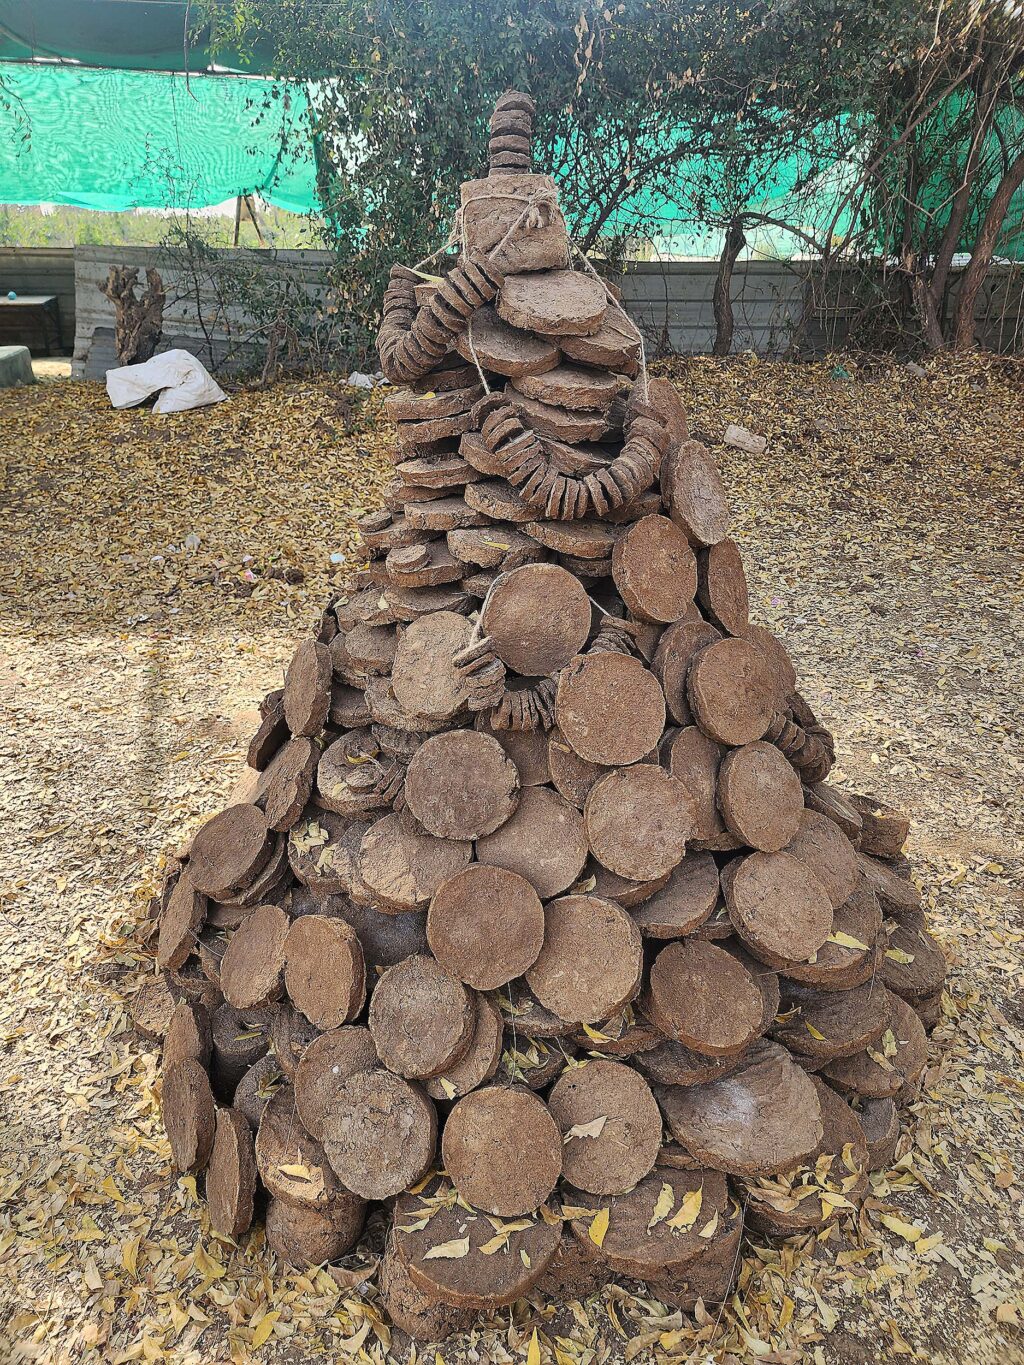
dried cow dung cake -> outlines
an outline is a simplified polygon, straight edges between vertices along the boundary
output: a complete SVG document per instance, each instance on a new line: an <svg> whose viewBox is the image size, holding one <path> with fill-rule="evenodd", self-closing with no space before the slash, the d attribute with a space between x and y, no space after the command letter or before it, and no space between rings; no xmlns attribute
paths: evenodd
<svg viewBox="0 0 1024 1365"><path fill-rule="evenodd" d="M755 741L732 750L723 759L719 773L717 798L719 808L729 829L746 844L757 850L772 852L782 849L796 835L804 811L802 786L798 774L778 748L763 741Z"/></svg>
<svg viewBox="0 0 1024 1365"><path fill-rule="evenodd" d="M844 793L834 786L825 781L805 786L805 800L807 808L830 818L842 829L855 848L859 848L863 825L862 819L857 809Z"/></svg>
<svg viewBox="0 0 1024 1365"><path fill-rule="evenodd" d="M880 954L881 944L882 915L876 897L866 882L862 882L851 897L835 912L832 933L815 955L812 961L786 964L782 969L787 978L827 990L845 990L860 984L873 977L879 965L876 961L876 943Z"/></svg>
<svg viewBox="0 0 1024 1365"><path fill-rule="evenodd" d="M327 1158L347 1189L366 1199L387 1199L415 1184L429 1169L436 1149L437 1125L435 1106L418 1086L380 1067L357 1071L341 1082L322 1118L322 1138Z"/></svg>
<svg viewBox="0 0 1024 1365"><path fill-rule="evenodd" d="M853 795L849 799L861 823L861 831L858 847L866 854L878 857L894 859L900 855L909 834L910 818L873 796Z"/></svg>
<svg viewBox="0 0 1024 1365"><path fill-rule="evenodd" d="M728 1076L698 1086L666 1086L658 1092L658 1099L673 1137L699 1161L726 1173L748 1177L775 1174L793 1169L816 1151L823 1135L818 1097L810 1079L779 1045L759 1039L739 1067Z"/></svg>
<svg viewBox="0 0 1024 1365"><path fill-rule="evenodd" d="M918 923L922 904L921 892L908 876L901 876L885 862L866 854L857 853L857 863L862 875L878 899L886 916L902 923Z"/></svg>
<svg viewBox="0 0 1024 1365"><path fill-rule="evenodd" d="M752 976L739 961L715 945L700 941L672 942L660 951L651 968L649 989L645 1007L655 1025L664 1035L681 1043L693 1051L714 1056L738 1054L759 1035L764 1025L762 993Z"/></svg>
<svg viewBox="0 0 1024 1365"><path fill-rule="evenodd" d="M491 990L521 975L537 960L544 937L544 911L537 893L526 878L500 867L472 864L444 881L432 897L427 918L427 938L433 956L462 982L479 990Z"/></svg>
<svg viewBox="0 0 1024 1365"><path fill-rule="evenodd" d="M634 998L640 986L643 963L641 935L627 912L614 903L594 896L577 895L551 901L545 908L545 939L539 957L525 977L540 1004L567 1021L592 1024L617 1012Z"/></svg>
<svg viewBox="0 0 1024 1365"><path fill-rule="evenodd" d="M919 1081L927 1061L927 1035L915 1011L899 997L879 986L888 998L890 1021L877 1046L831 1062L823 1070L824 1077L839 1089L871 1099L897 1095L906 1088L913 1089Z"/></svg>
<svg viewBox="0 0 1024 1365"><path fill-rule="evenodd" d="M210 1221L215 1231L222 1236L237 1240L252 1224L257 1180L253 1135L246 1117L235 1108L217 1110L214 1142L206 1173L206 1195L210 1211Z"/></svg>
<svg viewBox="0 0 1024 1365"><path fill-rule="evenodd" d="M474 363L478 362L488 370L512 378L521 376L542 374L556 366L561 358L557 343L510 325L497 315L492 307L481 307L474 312L466 330L455 339L455 346L461 356Z"/></svg>
<svg viewBox="0 0 1024 1365"><path fill-rule="evenodd" d="M615 545L612 555L612 572L615 584L627 607L639 620L666 623L678 621L692 605L697 586L697 563L686 537L668 517L655 514L644 517L633 523Z"/></svg>
<svg viewBox="0 0 1024 1365"><path fill-rule="evenodd" d="M220 964L220 984L226 1000L237 1009L243 1010L268 1006L279 998L282 992L285 961L285 945L291 925L289 917L275 904L255 907L231 937Z"/></svg>
<svg viewBox="0 0 1024 1365"><path fill-rule="evenodd" d="M549 676L565 666L586 642L591 626L591 605L585 590L576 577L565 569L553 564L527 564L497 578L491 588L481 616L481 628L490 641L499 659L515 672L525 676Z"/></svg>
<svg viewBox="0 0 1024 1365"><path fill-rule="evenodd" d="M601 1248L599 1254L614 1273L648 1281L676 1275L701 1256L707 1247L707 1239L701 1235L725 1216L729 1199L727 1183L721 1172L711 1169L676 1170L659 1166L627 1194L595 1196L566 1186L563 1191L563 1216L569 1216L572 1234L583 1244ZM608 1215L603 1237L598 1236L599 1220Z"/></svg>
<svg viewBox="0 0 1024 1365"><path fill-rule="evenodd" d="M324 1120L342 1083L358 1072L378 1066L379 1059L369 1030L365 1026L351 1025L332 1029L318 1035L303 1050L294 1073L294 1091L296 1110L305 1128L313 1137L322 1142Z"/></svg>
<svg viewBox="0 0 1024 1365"><path fill-rule="evenodd" d="M214 900L225 900L250 884L270 857L274 844L264 813L253 805L241 804L228 807L203 825L193 839L190 851L188 874L194 887Z"/></svg>
<svg viewBox="0 0 1024 1365"><path fill-rule="evenodd" d="M774 686L765 658L755 646L743 639L727 638L711 644L697 654L691 663L687 685L688 700L697 724L712 738L729 745L741 745L762 738L774 711Z"/></svg>
<svg viewBox="0 0 1024 1365"><path fill-rule="evenodd" d="M208 898L198 890L188 868L178 876L160 917L156 965L162 970L175 969L182 967L194 949L208 910Z"/></svg>
<svg viewBox="0 0 1024 1365"><path fill-rule="evenodd" d="M270 1025L270 1044L283 1074L292 1080L304 1051L320 1034L321 1030L288 1002L283 1002L275 1008Z"/></svg>
<svg viewBox="0 0 1024 1365"><path fill-rule="evenodd" d="M496 307L499 316L512 326L546 336L593 334L601 326L608 308L604 287L597 279L580 271L562 270L528 271L508 276L498 296Z"/></svg>
<svg viewBox="0 0 1024 1365"><path fill-rule="evenodd" d="M720 473L708 449L698 441L684 440L681 444L668 451L662 466L661 481L670 516L694 546L711 546L721 541L728 531L729 510Z"/></svg>
<svg viewBox="0 0 1024 1365"><path fill-rule="evenodd" d="M495 992L493 997L503 1015L507 1027L516 1033L535 1039L565 1038L573 1032L573 1023L565 1020L542 1006L530 990L524 979L517 979Z"/></svg>
<svg viewBox="0 0 1024 1365"><path fill-rule="evenodd" d="M284 1080L284 1074L276 1057L272 1053L267 1053L245 1072L235 1089L231 1105L244 1115L253 1133L257 1131L264 1108Z"/></svg>
<svg viewBox="0 0 1024 1365"><path fill-rule="evenodd" d="M452 612L438 611L412 622L403 633L395 651L391 682L395 697L401 707L410 714L433 719L446 720L456 715L466 702L468 693L466 682L455 670L454 657L470 643L472 627L465 617Z"/></svg>
<svg viewBox="0 0 1024 1365"><path fill-rule="evenodd" d="M660 740L665 722L665 700L658 681L638 658L609 651L578 656L560 674L556 696L556 716L560 731L577 755L587 761L608 766L635 763L653 750Z"/></svg>
<svg viewBox="0 0 1024 1365"><path fill-rule="evenodd" d="M476 1021L469 1048L455 1064L439 1075L424 1082L427 1095L436 1100L453 1100L483 1085L495 1075L501 1059L503 1047L503 1019L499 1007L487 996L479 995L476 999Z"/></svg>
<svg viewBox="0 0 1024 1365"><path fill-rule="evenodd" d="M490 736L471 730L457 730L432 736L424 741L410 762L406 775L405 798L412 813L428 833L440 838L455 840L476 840L496 829L510 817L519 802L520 788L518 772L498 742Z"/></svg>
<svg viewBox="0 0 1024 1365"><path fill-rule="evenodd" d="M742 859L735 874L723 881L730 918L738 934L756 956L771 966L785 967L789 963L807 962L822 946L834 927L832 907L824 885L805 863L786 852L760 853Z"/></svg>
<svg viewBox="0 0 1024 1365"><path fill-rule="evenodd" d="M707 621L688 618L671 625L660 637L652 663L654 673L662 687L669 716L680 725L692 725L693 717L687 693L687 684L691 663L699 651L722 638L717 628Z"/></svg>
<svg viewBox="0 0 1024 1365"><path fill-rule="evenodd" d="M282 747L261 776L258 803L262 805L268 826L274 831L285 832L295 823L309 800L320 755L319 743L307 738L294 738Z"/></svg>
<svg viewBox="0 0 1024 1365"><path fill-rule="evenodd" d="M285 719L293 736L313 736L319 734L325 725L330 704L330 694L333 669L331 652L327 645L311 640L304 640L297 649L286 673L283 701Z"/></svg>
<svg viewBox="0 0 1024 1365"><path fill-rule="evenodd" d="M562 796L546 787L529 787L522 791L518 807L512 816L494 832L478 840L476 846L477 859L482 863L517 873L528 882L542 899L549 899L570 887L580 875L586 861L588 849L583 820L578 810Z"/></svg>
<svg viewBox="0 0 1024 1365"><path fill-rule="evenodd" d="M941 947L926 929L908 923L904 925L896 924L891 931L882 966L882 980L886 987L916 1008L923 1002L941 993L947 970L947 963Z"/></svg>
<svg viewBox="0 0 1024 1365"><path fill-rule="evenodd" d="M670 872L683 858L685 841L693 836L696 826L694 804L685 787L662 768L653 764L640 763L605 774L590 790L584 808L586 835L595 857L607 868L620 876L636 880L649 880Z"/></svg>
<svg viewBox="0 0 1024 1365"><path fill-rule="evenodd" d="M319 1142L307 1133L296 1113L292 1086L286 1084L276 1091L264 1109L255 1140L255 1157L260 1178L270 1195L291 1204L326 1213L351 1203L354 1196L336 1177Z"/></svg>
<svg viewBox="0 0 1024 1365"><path fill-rule="evenodd" d="M546 737L548 765L551 781L560 794L573 804L577 809L582 810L587 794L598 778L608 770L605 765L589 762L579 757L567 742L559 729L555 728Z"/></svg>
<svg viewBox="0 0 1024 1365"><path fill-rule="evenodd" d="M479 1310L502 1308L522 1298L537 1283L554 1256L563 1234L557 1218L550 1223L539 1216L515 1220L500 1234L502 1254L496 1254L493 1218L457 1204L452 1186L442 1178L435 1178L421 1191L400 1195L395 1207L394 1230L396 1252L416 1287L435 1300L457 1307Z"/></svg>
<svg viewBox="0 0 1024 1365"><path fill-rule="evenodd" d="M267 1201L266 1222L266 1236L269 1247L289 1266L312 1267L338 1260L354 1247L362 1233L365 1220L365 1202L353 1195L349 1195L344 1201L335 1205L327 1212L288 1203L284 1199L272 1197Z"/></svg>
<svg viewBox="0 0 1024 1365"><path fill-rule="evenodd" d="M458 1099L447 1119L442 1138L443 1165L461 1195L471 1206L500 1217L515 1217L534 1212L552 1192L562 1172L562 1135L546 1105L527 1090L490 1085Z"/></svg>
<svg viewBox="0 0 1024 1365"><path fill-rule="evenodd" d="M212 1051L212 1028L209 1010L202 1003L181 999L175 1006L163 1039L162 1068L166 1072L179 1062L187 1060L197 1060L203 1068L208 1068Z"/></svg>
<svg viewBox="0 0 1024 1365"><path fill-rule="evenodd" d="M701 553L698 562L699 582L696 590L698 600L707 615L722 631L731 636L746 636L748 629L748 589L740 552L733 539L723 539Z"/></svg>
<svg viewBox="0 0 1024 1365"><path fill-rule="evenodd" d="M620 378L610 373L568 364L559 365L538 375L522 376L512 381L513 388L528 397L571 410L607 410L622 388Z"/></svg>
<svg viewBox="0 0 1024 1365"><path fill-rule="evenodd" d="M635 1065L654 1085L673 1086L694 1086L721 1078L738 1069L743 1059L742 1053L723 1057L696 1053L676 1041L668 1040L637 1055ZM658 1164L670 1164L664 1161L664 1148Z"/></svg>
<svg viewBox="0 0 1024 1365"><path fill-rule="evenodd" d="M208 1075L205 1069L197 1059L186 1059L171 1067L163 1076L161 1111L170 1146L173 1163L178 1170L185 1172L198 1172L207 1165L215 1137L216 1109Z"/></svg>
<svg viewBox="0 0 1024 1365"><path fill-rule="evenodd" d="M367 824L316 806L308 806L300 820L289 829L287 846L289 865L298 880L316 895L327 896L350 891L355 862L354 855Z"/></svg>
<svg viewBox="0 0 1024 1365"><path fill-rule="evenodd" d="M709 918L719 900L720 882L718 869L710 853L687 853L671 872L665 885L632 908L632 917L644 936L657 939L678 939L690 934Z"/></svg>
<svg viewBox="0 0 1024 1365"><path fill-rule="evenodd" d="M727 751L725 747L709 737L697 725L687 725L668 740L662 756L671 775L683 784L693 800L696 821L694 840L707 848L719 849L735 847L735 837L727 831L717 804L718 779L722 759Z"/></svg>
<svg viewBox="0 0 1024 1365"><path fill-rule="evenodd" d="M292 922L285 947L285 983L290 1000L307 1019L321 1030L335 1028L358 1016L366 997L366 973L362 950L356 932L343 919L310 913Z"/></svg>
<svg viewBox="0 0 1024 1365"><path fill-rule="evenodd" d="M598 1060L564 1072L552 1088L547 1105L563 1137L563 1178L574 1186L595 1194L621 1194L631 1189L653 1169L661 1143L663 1126L660 1111L648 1084L636 1071L618 1062Z"/></svg>
<svg viewBox="0 0 1024 1365"><path fill-rule="evenodd" d="M852 1096L853 1108L861 1124L868 1150L868 1166L871 1171L885 1170L890 1166L894 1158L900 1135L900 1120L897 1106L891 1097L880 1097L875 1100Z"/></svg>
<svg viewBox="0 0 1024 1365"><path fill-rule="evenodd" d="M470 1310L456 1308L438 1301L418 1288L409 1275L395 1248L393 1238L389 1238L380 1262L377 1283L381 1301L392 1323L414 1339L441 1342L456 1332L468 1330L472 1324L473 1315Z"/></svg>
<svg viewBox="0 0 1024 1365"><path fill-rule="evenodd" d="M494 730L491 723L491 713L483 712L476 717L475 728L497 740L517 769L522 787L541 786L552 782L548 756L549 734L540 728L528 731Z"/></svg>
<svg viewBox="0 0 1024 1365"><path fill-rule="evenodd" d="M217 1089L218 1097L230 1098L242 1076L267 1052L269 1020L267 1011L239 1012L226 1002L214 1010L211 1021L213 1048L211 1063L211 1077Z"/></svg>
<svg viewBox="0 0 1024 1365"><path fill-rule="evenodd" d="M823 992L810 987L787 985L782 1004L782 1013L771 1030L773 1037L794 1053L825 1061L851 1055L877 1043L890 1023L891 1011L888 992L869 982L848 990Z"/></svg>
<svg viewBox="0 0 1024 1365"><path fill-rule="evenodd" d="M429 956L410 957L388 969L380 977L371 997L368 1022L381 1062L396 1074L413 1079L427 1079L446 1071L464 1055L471 1041L475 1025L475 1008L472 994L453 974Z"/></svg>
<svg viewBox="0 0 1024 1365"><path fill-rule="evenodd" d="M358 862L358 873L381 911L396 913L414 911L425 906L438 887L448 878L468 865L472 857L472 846L469 841L435 837L429 834L418 833L397 815L389 813L368 828L361 841Z"/></svg>
<svg viewBox="0 0 1024 1365"><path fill-rule="evenodd" d="M852 895L860 879L860 873L856 853L848 839L835 822L813 811L805 809L801 815L798 830L785 846L786 853L802 861L817 877L825 888L834 909L838 908Z"/></svg>

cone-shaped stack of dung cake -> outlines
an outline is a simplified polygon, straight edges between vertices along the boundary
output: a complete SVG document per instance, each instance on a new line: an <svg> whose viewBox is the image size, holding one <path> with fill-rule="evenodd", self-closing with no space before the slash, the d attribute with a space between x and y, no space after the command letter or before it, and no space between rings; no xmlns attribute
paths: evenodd
<svg viewBox="0 0 1024 1365"><path fill-rule="evenodd" d="M261 1216L276 1255L297 1266L331 1261L356 1248L374 1203L387 1212L379 1290L392 1319L413 1334L437 1338L536 1289L573 1296L616 1276L683 1307L730 1292L745 1218L758 1234L813 1231L857 1204L898 1141L900 1108L916 1095L946 970L902 853L908 822L882 803L829 786L833 741L805 701L784 645L748 618L747 588L717 469L666 380L647 380L640 338L615 296L571 247L551 178L531 171L532 100L510 91L492 117L488 176L463 185L456 258L444 276L393 268L378 342L397 436L387 508L361 523L368 565L297 651L251 742L246 796L203 824L160 896L157 952L174 1013L149 994L138 1020L164 1040L162 1109L176 1167L203 1174L214 1228L236 1238Z"/></svg>

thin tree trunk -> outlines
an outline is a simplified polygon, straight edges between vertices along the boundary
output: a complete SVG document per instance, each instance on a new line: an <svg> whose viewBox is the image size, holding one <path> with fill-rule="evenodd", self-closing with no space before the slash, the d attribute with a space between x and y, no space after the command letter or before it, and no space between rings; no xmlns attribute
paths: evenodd
<svg viewBox="0 0 1024 1365"><path fill-rule="evenodd" d="M715 356L728 356L731 351L734 332L734 318L731 299L731 282L736 261L746 242L742 216L737 214L729 223L719 265L713 296L713 310L716 323L716 334L712 351Z"/></svg>
<svg viewBox="0 0 1024 1365"><path fill-rule="evenodd" d="M979 292L988 272L998 235L1013 196L1024 181L1024 151L1021 151L1009 166L990 202L975 243L969 263L962 275L954 322L952 342L955 349L968 349L974 342L974 313Z"/></svg>

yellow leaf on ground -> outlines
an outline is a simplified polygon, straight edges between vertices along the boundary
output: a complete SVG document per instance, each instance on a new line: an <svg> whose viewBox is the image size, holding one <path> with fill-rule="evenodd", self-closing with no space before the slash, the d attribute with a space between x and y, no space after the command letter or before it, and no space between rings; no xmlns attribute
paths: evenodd
<svg viewBox="0 0 1024 1365"><path fill-rule="evenodd" d="M601 1209L592 1220L589 1226L588 1233L591 1241L600 1248L603 1244L608 1229L610 1216L610 1211L607 1207Z"/></svg>
<svg viewBox="0 0 1024 1365"><path fill-rule="evenodd" d="M265 1344L271 1336L274 1326L280 1315L276 1310L265 1314L255 1329L251 1344L253 1348L257 1348Z"/></svg>
<svg viewBox="0 0 1024 1365"><path fill-rule="evenodd" d="M541 1355L537 1329L534 1328L531 1338L527 1354L527 1365L540 1365L541 1359Z"/></svg>
<svg viewBox="0 0 1024 1365"><path fill-rule="evenodd" d="M914 1224L908 1223L894 1215L884 1214L881 1217L881 1222L892 1231L906 1240L915 1243L924 1233L924 1229Z"/></svg>

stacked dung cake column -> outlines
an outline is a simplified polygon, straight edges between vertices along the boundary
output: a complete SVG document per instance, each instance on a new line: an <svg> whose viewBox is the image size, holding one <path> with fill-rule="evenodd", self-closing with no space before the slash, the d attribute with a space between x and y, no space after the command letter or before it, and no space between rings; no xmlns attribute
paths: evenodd
<svg viewBox="0 0 1024 1365"><path fill-rule="evenodd" d="M378 340L397 434L386 509L361 522L367 564L296 651L281 689L264 699L246 795L202 826L159 897L158 962L174 1013L148 995L147 1028L164 1036L163 1111L175 1165L204 1175L213 1228L237 1238L261 1215L274 1253L298 1265L334 1260L361 1245L382 1252L378 1291L394 1322L419 1336L440 1337L534 1290L575 1295L616 1276L681 1306L724 1299L735 1280L745 1217L761 1234L813 1231L858 1205L870 1171L893 1159L901 1109L917 1094L945 971L902 852L908 823L881 803L829 785L833 740L805 702L784 644L749 618L746 582L718 471L666 379L648 379L639 332L571 245L551 178L530 171L531 99L509 91L493 115L489 175L465 184L447 273L395 267ZM384 1242L360 1240L373 1205L387 1216Z"/></svg>

